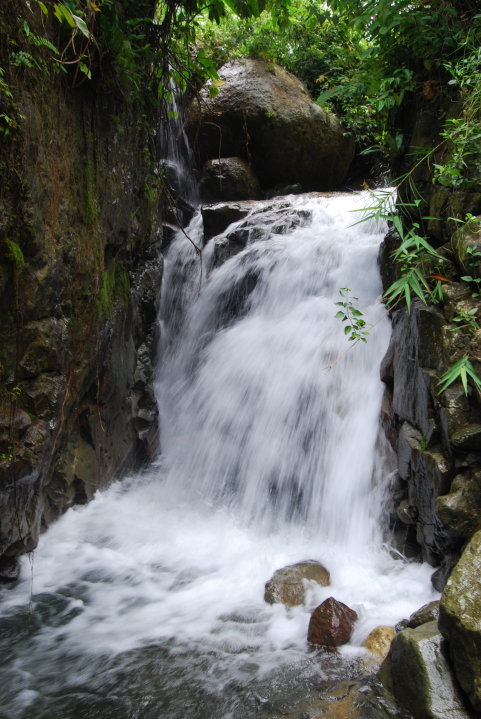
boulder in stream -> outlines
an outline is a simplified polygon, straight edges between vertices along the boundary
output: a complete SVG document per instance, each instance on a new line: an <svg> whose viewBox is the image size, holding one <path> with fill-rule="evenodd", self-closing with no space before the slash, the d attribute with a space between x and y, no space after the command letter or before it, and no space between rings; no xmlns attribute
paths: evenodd
<svg viewBox="0 0 481 719"><path fill-rule="evenodd" d="M394 627L381 625L373 629L366 638L362 645L372 653L383 659L386 657L389 651L392 641L396 635Z"/></svg>
<svg viewBox="0 0 481 719"><path fill-rule="evenodd" d="M445 653L443 642L435 621L421 625L414 629L407 629L399 633L392 643L390 654L382 666L380 674L381 680L394 695L401 707L408 710L415 719L466 719L470 716L450 669Z"/></svg>
<svg viewBox="0 0 481 719"><path fill-rule="evenodd" d="M327 649L333 649L348 642L353 632L354 624L358 617L357 613L348 606L332 597L330 597L315 609L311 616L308 629L308 642L321 646Z"/></svg>
<svg viewBox="0 0 481 719"><path fill-rule="evenodd" d="M315 582L321 586L329 586L330 582L330 576L328 570L320 563L314 560L306 560L277 570L266 584L264 598L266 602L271 604L278 603L282 603L288 606L298 606L305 604L305 581Z"/></svg>
<svg viewBox="0 0 481 719"><path fill-rule="evenodd" d="M211 98L209 82L201 91L199 97L192 102L186 122L186 130L202 161L225 157L241 157L249 161L263 188L300 183L305 191L337 188L344 180L354 155L354 139L346 134L337 116L315 104L303 84L291 74L275 64L252 58L229 62L219 70L221 85L218 95Z"/></svg>

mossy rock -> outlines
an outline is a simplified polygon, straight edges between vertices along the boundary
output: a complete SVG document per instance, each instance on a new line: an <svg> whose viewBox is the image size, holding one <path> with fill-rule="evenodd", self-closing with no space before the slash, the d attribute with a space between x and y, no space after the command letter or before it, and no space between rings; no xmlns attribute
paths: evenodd
<svg viewBox="0 0 481 719"><path fill-rule="evenodd" d="M306 560L277 570L272 577L266 584L264 598L266 602L271 604L278 603L282 603L288 606L298 606L305 603L305 587L304 580L314 582L322 586L328 586L330 583L330 576L328 570L321 564L314 560Z"/></svg>
<svg viewBox="0 0 481 719"><path fill-rule="evenodd" d="M450 655L456 677L461 687L467 694L472 705L476 711L481 712L481 535L481 529L472 538L447 582L441 599L439 625L442 634L448 641Z"/></svg>
<svg viewBox="0 0 481 719"><path fill-rule="evenodd" d="M390 626L385 626L381 625L372 630L364 641L362 645L372 653L384 659L388 653L392 642L397 633L394 628Z"/></svg>
<svg viewBox="0 0 481 719"><path fill-rule="evenodd" d="M413 629L407 629L399 633L393 641L390 654L390 660L385 667L390 675L386 678L395 697L401 706L409 711L417 719L467 719L470 715L466 709L443 651L442 640L436 622L433 621Z"/></svg>
<svg viewBox="0 0 481 719"><path fill-rule="evenodd" d="M458 537L468 541L474 533L481 528L481 471L469 471L462 474L458 474L454 479L449 494L438 497L438 506L439 516L444 525Z"/></svg>

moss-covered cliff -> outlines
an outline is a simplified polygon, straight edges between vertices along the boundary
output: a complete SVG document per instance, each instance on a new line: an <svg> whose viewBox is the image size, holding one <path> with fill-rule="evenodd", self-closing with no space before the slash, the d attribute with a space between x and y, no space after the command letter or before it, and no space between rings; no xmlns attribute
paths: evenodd
<svg viewBox="0 0 481 719"><path fill-rule="evenodd" d="M52 17L46 20L26 2L4 0L0 8L0 66L10 69L4 77L13 96L2 95L2 111L14 121L9 133L2 135L0 149L0 421L0 552L7 575L11 570L10 558L35 547L40 531L75 502L84 502L114 475L148 459L156 443L156 409L151 385L158 290L162 271L159 224L160 184L156 175L157 157L152 132L156 120L121 86L108 53L98 46L93 79L78 83L70 68L67 73L55 72L55 61L44 48L28 42L25 31L56 41L59 30ZM145 2L141 11L153 13L154 2ZM26 51L33 61L14 63Z"/></svg>

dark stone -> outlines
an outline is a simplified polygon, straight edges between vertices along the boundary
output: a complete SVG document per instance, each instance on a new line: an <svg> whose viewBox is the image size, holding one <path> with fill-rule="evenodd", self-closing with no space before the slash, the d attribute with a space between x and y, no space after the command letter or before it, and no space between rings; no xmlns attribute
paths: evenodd
<svg viewBox="0 0 481 719"><path fill-rule="evenodd" d="M329 649L331 649L348 642L353 632L354 624L358 617L357 613L346 605L330 597L315 609L311 616L308 629L308 641L313 644Z"/></svg>
<svg viewBox="0 0 481 719"><path fill-rule="evenodd" d="M0 583L10 583L14 582L18 580L20 576L20 566L18 560L14 557L2 557L0 560Z"/></svg>
<svg viewBox="0 0 481 719"><path fill-rule="evenodd" d="M432 586L438 591L442 592L454 566L455 566L459 558L459 552L449 552L443 556L441 563L437 570L432 574L431 579Z"/></svg>
<svg viewBox="0 0 481 719"><path fill-rule="evenodd" d="M396 631L398 632L408 628L415 628L423 624L434 621L437 621L439 614L439 600L436 600L424 605L410 615L409 619L404 619L396 625Z"/></svg>
<svg viewBox="0 0 481 719"><path fill-rule="evenodd" d="M222 203L213 205L205 206L201 209L204 226L204 238L206 242L213 237L218 235L225 231L229 225L242 219L247 216L252 209L252 204L246 203L227 204Z"/></svg>
<svg viewBox="0 0 481 719"><path fill-rule="evenodd" d="M246 161L238 157L213 159L206 162L203 168L200 183L201 199L206 202L212 202L242 200L254 200L260 198L260 190L259 181Z"/></svg>
<svg viewBox="0 0 481 719"><path fill-rule="evenodd" d="M304 210L297 210L286 213L283 201L277 203L261 205L259 209L255 209L244 219L238 222L233 229L215 240L213 265L218 266L242 250L248 245L261 240L266 240L276 234L285 234L300 226L306 226L311 220L311 212Z"/></svg>
<svg viewBox="0 0 481 719"><path fill-rule="evenodd" d="M448 494L438 497L439 516L444 525L461 541L466 541L477 531L481 528L481 470L468 470L456 475L452 483Z"/></svg>

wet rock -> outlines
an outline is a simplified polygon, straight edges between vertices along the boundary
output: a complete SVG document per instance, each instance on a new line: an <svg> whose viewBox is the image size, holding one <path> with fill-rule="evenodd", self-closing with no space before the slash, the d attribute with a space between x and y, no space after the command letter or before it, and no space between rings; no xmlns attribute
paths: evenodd
<svg viewBox="0 0 481 719"><path fill-rule="evenodd" d="M37 377L26 385L24 390L30 410L40 418L49 417L58 405L64 386L65 378L61 376L53 374L42 374Z"/></svg>
<svg viewBox="0 0 481 719"><path fill-rule="evenodd" d="M408 497L399 505L403 521L415 522L417 541L423 547L423 558L435 565L452 545L453 541L451 535L443 525L438 515L438 496L444 494L450 487L451 466L444 454L436 448L427 448L426 437L416 428L406 421L401 426L398 439L398 464L400 477L407 482Z"/></svg>
<svg viewBox="0 0 481 719"><path fill-rule="evenodd" d="M451 240L451 248L457 263L460 268L466 267L467 252L468 248L476 253L481 253L481 227L480 223L481 217L477 216L469 219L466 223L453 233ZM478 260L476 271L476 276L481 277L481 265Z"/></svg>
<svg viewBox="0 0 481 719"><path fill-rule="evenodd" d="M386 657L389 651L392 641L396 635L396 632L394 628L390 626L382 626L382 625L373 629L363 643L363 646L372 653L377 655L383 659Z"/></svg>
<svg viewBox="0 0 481 719"><path fill-rule="evenodd" d="M426 604L411 614L409 618L401 620L395 627L396 631L399 632L407 628L415 628L423 624L434 621L437 621L439 614L439 600L435 600Z"/></svg>
<svg viewBox="0 0 481 719"><path fill-rule="evenodd" d="M441 600L439 622L439 627L449 646L449 652L456 677L462 689L466 692L472 705L477 712L481 711L481 586L480 582L481 570L481 531L478 531L466 547L445 586Z"/></svg>
<svg viewBox="0 0 481 719"><path fill-rule="evenodd" d="M201 209L204 227L204 238L206 242L213 237L225 231L229 225L242 219L247 216L252 209L252 204L248 203L230 203L228 204L222 203L205 206Z"/></svg>
<svg viewBox="0 0 481 719"><path fill-rule="evenodd" d="M468 470L455 476L449 493L438 498L438 506L439 516L444 525L456 536L461 540L467 541L477 530L481 529L481 470Z"/></svg>
<svg viewBox="0 0 481 719"><path fill-rule="evenodd" d="M410 619L402 619L396 626L396 631L401 632L405 629L413 629L429 622L437 621L439 614L439 600L436 599L432 602L428 602L411 614Z"/></svg>
<svg viewBox="0 0 481 719"><path fill-rule="evenodd" d="M452 675L444 651L442 638L435 622L430 622L413 629L407 629L398 634L392 643L390 654L382 668L380 675L401 706L411 712L415 719L445 719L450 716L454 719L468 719L469 714Z"/></svg>
<svg viewBox="0 0 481 719"><path fill-rule="evenodd" d="M29 323L25 326L23 334L27 339L27 347L20 361L19 365L24 377L34 377L42 373L58 371L62 365L67 335L68 322L64 319L60 320L53 317Z"/></svg>
<svg viewBox="0 0 481 719"><path fill-rule="evenodd" d="M332 649L348 642L353 632L354 624L358 617L357 613L346 605L331 596L315 609L311 616L308 629L308 641L313 644L319 645L328 649Z"/></svg>
<svg viewBox="0 0 481 719"><path fill-rule="evenodd" d="M209 97L209 86L205 87L191 105L185 129L197 146L202 162L213 158L239 156L250 161L262 187L267 188L279 184L300 184L306 189L331 189L339 185L345 177L354 154L354 141L346 135L337 117L316 105L300 81L279 66L256 59L246 59L227 63L218 72L223 83L216 97Z"/></svg>
<svg viewBox="0 0 481 719"><path fill-rule="evenodd" d="M20 568L18 560L14 557L2 557L0 560L0 583L10 583L14 582L18 580L20 575Z"/></svg>
<svg viewBox="0 0 481 719"><path fill-rule="evenodd" d="M481 451L481 424L471 424L459 428L452 432L450 439L452 444L457 450L464 451Z"/></svg>
<svg viewBox="0 0 481 719"><path fill-rule="evenodd" d="M231 231L215 239L213 265L218 266L242 250L251 243L268 239L277 234L285 234L296 228L308 225L311 220L311 213L306 210L291 210L287 212L283 201L277 203L261 205L259 209L255 210L244 219L238 222Z"/></svg>
<svg viewBox="0 0 481 719"><path fill-rule="evenodd" d="M305 581L315 582L321 586L328 586L330 583L330 576L328 570L320 563L314 560L307 560L283 568L276 571L270 580L266 583L265 588L264 600L268 603L272 604L277 603L282 603L288 606L296 606L305 604Z"/></svg>
<svg viewBox="0 0 481 719"><path fill-rule="evenodd" d="M28 447L37 447L43 444L48 438L50 434L47 423L43 420L35 420L28 429L23 438L23 443Z"/></svg>
<svg viewBox="0 0 481 719"><path fill-rule="evenodd" d="M299 183L293 183L295 184L282 185L278 185L273 188L268 189L264 194L265 199L269 199L274 198L280 196L284 196L292 194L301 194L303 191L302 185Z"/></svg>
<svg viewBox="0 0 481 719"><path fill-rule="evenodd" d="M0 414L0 431L5 431L9 433L13 433L15 437L19 437L33 423L27 412L19 408L15 408L10 412L4 412Z"/></svg>
<svg viewBox="0 0 481 719"><path fill-rule="evenodd" d="M239 157L228 157L230 158L213 159L206 162L203 168L200 183L200 190L202 199L208 202L242 200L254 200L260 198L260 188L259 181L246 161Z"/></svg>

